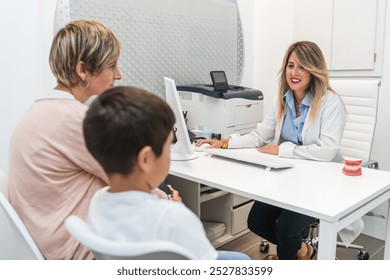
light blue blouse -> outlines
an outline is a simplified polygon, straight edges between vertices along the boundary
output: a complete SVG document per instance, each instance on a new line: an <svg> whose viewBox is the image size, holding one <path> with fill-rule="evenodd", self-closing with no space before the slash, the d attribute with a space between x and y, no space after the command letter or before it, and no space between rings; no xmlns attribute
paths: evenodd
<svg viewBox="0 0 390 280"><path fill-rule="evenodd" d="M306 94L299 107L300 113L299 117L296 116L294 96L292 91L288 90L284 96L286 103L287 107L285 113L283 124L281 132L282 142L288 141L298 145L302 145L303 141L302 140L302 130L310 107L312 102L311 97L311 93L309 90Z"/></svg>

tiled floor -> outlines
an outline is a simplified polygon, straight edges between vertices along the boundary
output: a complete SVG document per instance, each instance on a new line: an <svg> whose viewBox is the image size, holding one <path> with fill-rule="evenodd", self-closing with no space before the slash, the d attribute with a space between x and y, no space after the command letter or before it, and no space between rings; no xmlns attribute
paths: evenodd
<svg viewBox="0 0 390 280"><path fill-rule="evenodd" d="M228 250L237 251L245 253L253 259L263 259L267 254L259 251L259 246L261 238L250 232L237 239L218 248L218 249L223 250ZM378 260L383 259L384 255L384 241L380 240L365 235L361 235L355 240L354 244L361 245L363 246L365 251L369 254L370 259L374 260ZM337 248L336 255L337 259L342 260L358 260L358 250L352 249L341 248ZM270 249L268 254L274 254L276 253L274 244L270 244Z"/></svg>

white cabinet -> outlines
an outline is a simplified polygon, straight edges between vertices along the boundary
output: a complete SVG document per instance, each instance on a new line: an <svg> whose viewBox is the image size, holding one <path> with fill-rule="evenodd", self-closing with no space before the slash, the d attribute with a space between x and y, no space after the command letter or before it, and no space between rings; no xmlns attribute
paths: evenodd
<svg viewBox="0 0 390 280"><path fill-rule="evenodd" d="M333 17L332 55L331 62L331 70L356 70L367 69L374 70L376 15L377 1L373 0L334 0Z"/></svg>
<svg viewBox="0 0 390 280"><path fill-rule="evenodd" d="M214 240L210 240L214 247L219 247L250 231L247 228L247 218L253 202L251 199L219 190L215 192L202 194L200 192L201 187L200 184L175 176L169 175L165 183L171 184L175 189L179 191L181 197L184 204L190 209L203 221L215 223L223 223L226 227L226 231L224 235Z"/></svg>
<svg viewBox="0 0 390 280"><path fill-rule="evenodd" d="M384 36L385 9L386 1L382 0L295 0L294 5L293 36L294 41L303 40L308 40L316 42L323 51L331 76L380 76L382 72L382 64Z"/></svg>
<svg viewBox="0 0 390 280"><path fill-rule="evenodd" d="M333 8L333 0L318 0L314 1L310 0L294 0L293 37L293 41L307 40L315 42L321 49L324 55L328 68L331 63L331 54L332 48L331 44L332 32Z"/></svg>

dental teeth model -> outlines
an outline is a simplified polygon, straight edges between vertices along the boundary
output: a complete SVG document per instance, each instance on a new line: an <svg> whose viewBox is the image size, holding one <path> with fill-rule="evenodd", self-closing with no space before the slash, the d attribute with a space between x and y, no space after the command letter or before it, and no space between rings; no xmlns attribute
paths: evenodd
<svg viewBox="0 0 390 280"><path fill-rule="evenodd" d="M362 161L361 159L357 159L344 157L344 166L342 172L346 175L353 176L357 176L362 174L362 169L361 167Z"/></svg>

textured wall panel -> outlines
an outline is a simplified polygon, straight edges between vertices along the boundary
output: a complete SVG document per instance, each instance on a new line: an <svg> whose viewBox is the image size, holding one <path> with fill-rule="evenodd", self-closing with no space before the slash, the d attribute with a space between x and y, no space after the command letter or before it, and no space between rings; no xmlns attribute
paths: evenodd
<svg viewBox="0 0 390 280"><path fill-rule="evenodd" d="M244 60L242 31L236 4L215 0L112 0L108 1L98 0L58 0L55 29L63 25L66 20L66 12L69 8L69 19L83 18L94 19L110 27L118 36L122 45L122 51L119 63L124 79L118 83L123 85L130 84L145 88L164 97L163 77L167 76L176 80L176 84L211 83L209 72L213 70L224 70L230 84L239 84L241 80Z"/></svg>

